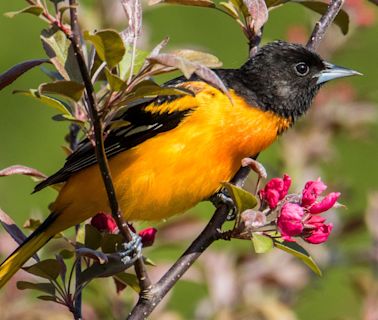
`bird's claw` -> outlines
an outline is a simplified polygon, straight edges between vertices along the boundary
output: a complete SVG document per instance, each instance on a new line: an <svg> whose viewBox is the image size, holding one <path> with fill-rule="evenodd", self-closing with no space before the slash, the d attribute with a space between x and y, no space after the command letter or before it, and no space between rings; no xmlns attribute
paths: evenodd
<svg viewBox="0 0 378 320"><path fill-rule="evenodd" d="M233 200L226 189L222 188L221 190L210 197L210 201L212 202L215 207L217 207L222 204L226 205L229 211L227 218L226 217L227 221L231 221L235 219L237 210Z"/></svg>
<svg viewBox="0 0 378 320"><path fill-rule="evenodd" d="M119 249L118 254L121 259L122 263L126 264L125 265L129 264L133 264L136 260L140 258L142 254L142 238L138 235L134 233L132 233L132 240L129 242L122 243L120 246L120 251Z"/></svg>

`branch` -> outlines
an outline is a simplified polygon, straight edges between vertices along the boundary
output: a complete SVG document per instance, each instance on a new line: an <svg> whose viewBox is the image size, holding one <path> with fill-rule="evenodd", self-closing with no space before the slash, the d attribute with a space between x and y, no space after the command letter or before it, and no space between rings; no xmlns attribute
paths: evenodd
<svg viewBox="0 0 378 320"><path fill-rule="evenodd" d="M176 283L198 258L214 241L218 239L221 227L227 218L228 210L227 205L221 205L215 212L212 218L204 229L183 254L153 287L146 298L140 297L136 305L129 315L128 319L130 320L147 319L147 317L155 308Z"/></svg>
<svg viewBox="0 0 378 320"><path fill-rule="evenodd" d="M78 26L76 4L76 0L70 0L70 14L72 33L68 37L72 44L75 56L77 60L85 88L86 107L93 126L93 131L95 143L95 150L97 159L108 198L112 214L123 237L129 242L133 240L132 234L127 224L122 218L110 172L105 150L103 136L103 127L100 116L97 111L97 104L94 89L91 80L83 55L80 43L80 32ZM143 259L139 257L134 264L136 273L139 281L142 293L148 289L151 285L151 284L144 265Z"/></svg>
<svg viewBox="0 0 378 320"><path fill-rule="evenodd" d="M137 303L129 315L128 320L146 319L175 284L207 248L216 240L222 238L222 233L220 230L223 224L226 220L228 211L226 205L221 205L215 212L212 218L205 228L184 253L151 289L145 296L140 296ZM312 50L319 44L329 26L335 18L341 7L344 0L331 0L330 4L326 12L316 24L313 31L310 39L308 42L307 47ZM251 169L247 166L241 167L234 177L231 182L237 186L242 187ZM259 36L253 39L257 41L250 41L250 54L253 55L256 50L261 38Z"/></svg>
<svg viewBox="0 0 378 320"><path fill-rule="evenodd" d="M306 46L310 50L315 50L320 43L330 25L334 20L339 12L341 8L344 3L344 0L331 0L327 10L315 25L314 29Z"/></svg>
<svg viewBox="0 0 378 320"><path fill-rule="evenodd" d="M229 211L226 205L224 204L217 208L209 222L204 229L183 254L173 265L152 288L144 297L140 296L138 302L129 315L128 319L131 320L145 319L155 308L175 284L200 256L214 241L219 239L222 232L220 231L223 224L226 220ZM241 167L230 182L238 186L243 185L250 171L250 167Z"/></svg>

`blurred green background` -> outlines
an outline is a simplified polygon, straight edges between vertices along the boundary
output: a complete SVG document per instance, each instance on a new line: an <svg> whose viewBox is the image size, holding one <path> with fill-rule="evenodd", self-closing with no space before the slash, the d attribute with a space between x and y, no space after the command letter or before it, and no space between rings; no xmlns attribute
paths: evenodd
<svg viewBox="0 0 378 320"><path fill-rule="evenodd" d="M226 315L225 318L211 315L218 319L304 319L324 320L331 319L378 319L366 317L367 293L361 289L360 279L365 279L374 268L375 261L368 258L374 241L364 225L368 195L378 190L378 144L377 104L378 100L378 65L376 61L378 24L374 16L378 14L376 7L367 2L347 0L346 8L351 14L350 33L344 37L337 27L332 27L319 51L334 63L355 69L363 73L365 77L355 77L344 81L344 97L338 84L333 84L313 108L319 108L322 112L312 111L307 120L301 122L291 136L286 136L259 158L269 170L270 177L287 172L297 179L298 186L307 178L316 178L320 174L333 190L343 191L342 202L347 206L348 210L338 210L338 227L327 251L327 260L320 252L319 259L324 262L324 277L319 279L308 275L306 269L306 285L295 291L295 295L285 300L285 288L275 291L273 283L267 283L267 299L277 298L281 303L286 304L291 317L268 317L263 311L255 317ZM63 144L67 128L66 123L51 121L55 111L28 98L11 94L14 89L36 88L41 83L49 80L36 68L0 92L0 169L15 164L31 166L47 174L55 172L64 162ZM193 48L209 52L219 57L225 67L238 67L245 61L248 55L246 40L234 21L225 15L210 9L174 6L146 7L144 14L144 36L142 46L146 49L151 48L167 35L171 38L168 48ZM32 16L25 15L10 19L0 15L1 34L0 73L22 60L45 57L38 36L45 24ZM35 183L26 177L13 176L0 179L0 207L20 225L30 216L40 217L48 215L47 205L54 199L55 191L45 190L34 195L30 194ZM308 36L318 16L296 4L288 4L271 12L269 21L264 30L264 42L279 39L302 40ZM179 319L207 319L199 314L199 304L211 291L206 283L184 280L179 283L160 318L167 312ZM327 142L330 149L325 157L318 155L306 165L317 170L309 171L294 166L296 154L287 150L293 137L305 135L324 120L332 126ZM111 12L107 16L98 9L117 1L85 1L82 19L85 28L97 28L112 25ZM156 261L170 261L182 251L189 239L177 245L159 245L150 250L151 257ZM234 251L241 256L252 256L250 245L234 241L226 244L217 244L214 250ZM22 1L1 1L0 13L17 10L26 5ZM202 205L189 214L195 217L201 215L206 219L214 209L207 205ZM117 317L99 309L96 314L101 319ZM341 120L337 123L320 117L325 116L331 117L336 114ZM95 284L88 294L89 298L97 293ZM330 104L333 111L328 113L321 107ZM122 27L122 19L115 19L118 27ZM322 146L315 141L313 148L318 149ZM360 18L364 15L370 19L365 21ZM316 253L319 248L309 247ZM343 103L349 106L343 110ZM163 228L169 223L162 223Z"/></svg>

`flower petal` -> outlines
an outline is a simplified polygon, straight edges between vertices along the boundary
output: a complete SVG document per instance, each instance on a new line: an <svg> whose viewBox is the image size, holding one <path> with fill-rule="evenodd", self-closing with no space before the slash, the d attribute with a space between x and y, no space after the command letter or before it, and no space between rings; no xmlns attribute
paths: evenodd
<svg viewBox="0 0 378 320"><path fill-rule="evenodd" d="M302 221L304 214L303 208L297 204L293 203L286 203L282 208L279 216L277 220L277 225L280 230L282 235L291 237L292 236L296 236L302 233L304 227Z"/></svg>
<svg viewBox="0 0 378 320"><path fill-rule="evenodd" d="M318 214L326 211L330 209L334 206L341 194L338 192L332 192L325 197L319 202L318 203L314 203L309 209L309 212L312 214Z"/></svg>
<svg viewBox="0 0 378 320"><path fill-rule="evenodd" d="M327 186L322 182L320 178L319 178L315 181L308 181L305 186L302 192L302 206L309 206L313 204L316 200L319 195L325 190L326 190Z"/></svg>

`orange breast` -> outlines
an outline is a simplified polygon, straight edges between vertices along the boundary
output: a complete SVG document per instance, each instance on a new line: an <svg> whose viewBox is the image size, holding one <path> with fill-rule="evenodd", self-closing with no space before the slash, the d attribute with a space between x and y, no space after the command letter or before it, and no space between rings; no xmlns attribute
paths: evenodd
<svg viewBox="0 0 378 320"><path fill-rule="evenodd" d="M228 98L212 87L202 84L202 88L195 98L196 104L193 112L185 118L179 126L172 130L158 135L129 150L110 159L110 166L118 198L124 217L129 220L158 220L185 211L214 193L219 187L221 182L230 180L239 168L242 158L257 154L270 145L277 138L277 132L289 126L290 122L271 113L262 111L248 105L233 92L233 106ZM84 220L101 210L110 211L100 176L98 167L92 166L71 177L61 192L55 204L55 210L64 211L65 215L72 216L72 220ZM168 108L165 104L160 109Z"/></svg>

